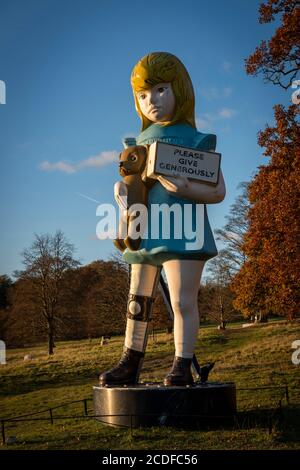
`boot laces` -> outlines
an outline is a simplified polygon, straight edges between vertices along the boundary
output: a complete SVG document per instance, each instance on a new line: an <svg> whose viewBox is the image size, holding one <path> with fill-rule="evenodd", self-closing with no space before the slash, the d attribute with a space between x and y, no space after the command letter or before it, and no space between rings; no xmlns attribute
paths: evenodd
<svg viewBox="0 0 300 470"><path fill-rule="evenodd" d="M173 369L173 371L179 371L181 372L185 370L185 365L184 360L183 362L180 358L179 360L177 359L174 364Z"/></svg>
<svg viewBox="0 0 300 470"><path fill-rule="evenodd" d="M128 363L129 357L128 353L126 352L124 352L120 359L118 366L119 364L119 366L126 365Z"/></svg>

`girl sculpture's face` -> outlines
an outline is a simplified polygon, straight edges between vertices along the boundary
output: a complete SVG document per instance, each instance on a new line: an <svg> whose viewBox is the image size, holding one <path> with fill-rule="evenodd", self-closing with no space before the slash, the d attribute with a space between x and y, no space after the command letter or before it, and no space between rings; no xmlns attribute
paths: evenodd
<svg viewBox="0 0 300 470"><path fill-rule="evenodd" d="M137 97L142 114L149 120L156 123L171 121L174 114L175 108L175 97L172 88L171 83L159 83L150 89L137 92Z"/></svg>

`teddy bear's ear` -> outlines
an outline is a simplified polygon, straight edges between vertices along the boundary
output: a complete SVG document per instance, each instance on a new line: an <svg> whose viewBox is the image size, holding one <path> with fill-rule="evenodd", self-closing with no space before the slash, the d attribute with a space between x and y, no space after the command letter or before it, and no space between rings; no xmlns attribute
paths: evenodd
<svg viewBox="0 0 300 470"><path fill-rule="evenodd" d="M142 155L146 157L148 156L148 149L146 145L142 145L140 146L139 147L139 151L140 155Z"/></svg>

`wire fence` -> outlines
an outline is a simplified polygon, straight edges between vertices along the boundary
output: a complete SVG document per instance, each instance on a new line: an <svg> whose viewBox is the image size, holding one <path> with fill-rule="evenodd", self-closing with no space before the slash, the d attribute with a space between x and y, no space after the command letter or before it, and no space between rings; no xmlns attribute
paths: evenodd
<svg viewBox="0 0 300 470"><path fill-rule="evenodd" d="M0 418L1 424L2 445L6 445L6 426L10 423L27 422L48 421L53 425L54 421L61 420L95 419L114 418L118 417L129 418L131 434L134 426L134 418L141 417L156 417L161 416L161 413L125 414L90 414L88 408L88 402L93 401L92 397L68 402L62 404L31 413L4 418ZM263 390L281 390L276 407L269 410L267 426L269 434L272 433L274 422L281 422L284 418L282 411L282 403L284 399L288 406L290 403L290 397L289 388L294 388L285 384L276 386L266 386L251 388L237 388L236 392L250 391L255 392ZM207 415L193 414L189 415L185 414L168 413L172 418L181 417L205 418L207 420L216 420L232 418L235 425L240 429L241 425L239 421L239 412L233 416L223 415ZM82 404L83 415L54 415L53 411L80 403ZM47 417L34 417L42 414L47 414ZM243 400L240 396L238 402ZM160 424L166 424L161 421ZM245 425L245 418L243 422Z"/></svg>

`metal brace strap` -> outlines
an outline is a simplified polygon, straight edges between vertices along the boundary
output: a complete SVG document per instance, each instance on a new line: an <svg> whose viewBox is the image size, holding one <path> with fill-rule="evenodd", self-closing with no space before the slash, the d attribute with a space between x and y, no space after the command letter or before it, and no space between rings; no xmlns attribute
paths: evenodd
<svg viewBox="0 0 300 470"><path fill-rule="evenodd" d="M132 294L129 294L127 306L127 318L138 321L149 322L151 318L152 309L155 298L151 297L144 296Z"/></svg>

